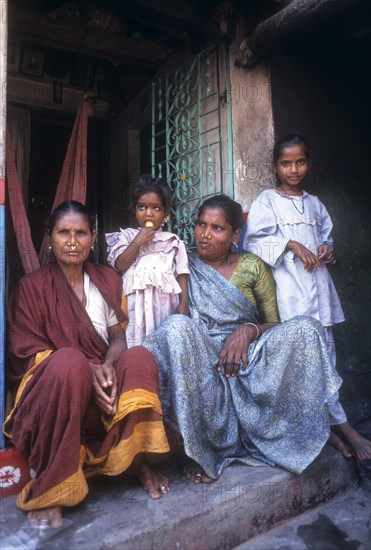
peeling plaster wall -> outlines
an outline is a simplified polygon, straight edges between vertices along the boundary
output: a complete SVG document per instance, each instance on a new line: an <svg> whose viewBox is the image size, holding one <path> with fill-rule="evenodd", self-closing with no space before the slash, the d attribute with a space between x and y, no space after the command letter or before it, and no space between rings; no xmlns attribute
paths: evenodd
<svg viewBox="0 0 371 550"><path fill-rule="evenodd" d="M234 176L235 183L234 192L234 199L241 203L244 211L248 211L252 201L262 190L273 186L274 182L271 166L271 153L273 145L274 136L269 65L263 61L251 69L245 69L234 66L234 56L232 47L231 62L231 97L233 124Z"/></svg>

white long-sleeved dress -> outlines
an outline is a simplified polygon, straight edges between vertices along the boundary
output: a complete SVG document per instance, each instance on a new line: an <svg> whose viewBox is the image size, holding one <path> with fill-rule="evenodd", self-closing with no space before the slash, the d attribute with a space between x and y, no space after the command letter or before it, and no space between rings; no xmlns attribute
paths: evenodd
<svg viewBox="0 0 371 550"><path fill-rule="evenodd" d="M271 266L277 286L277 295L280 318L284 321L298 315L308 315L317 319L326 327L344 321L344 316L338 295L326 265L322 263L310 273L305 270L303 262L291 251L284 251L289 240L300 242L317 255L319 244L326 243L333 247L332 233L332 221L323 203L317 197L304 192L300 197L287 196L275 189L269 189L262 192L252 203L247 220L247 229L243 245L244 250L255 253Z"/></svg>

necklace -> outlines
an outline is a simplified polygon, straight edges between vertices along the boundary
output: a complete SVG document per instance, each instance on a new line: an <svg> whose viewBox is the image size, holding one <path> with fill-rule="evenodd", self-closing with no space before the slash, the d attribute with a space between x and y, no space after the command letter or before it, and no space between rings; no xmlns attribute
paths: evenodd
<svg viewBox="0 0 371 550"><path fill-rule="evenodd" d="M212 263L210 263L204 260L203 261L218 272L222 277L228 280L229 280L229 270L230 266L234 267L233 266L235 262L233 261L231 265L231 255L232 254L228 253L228 256L225 262L219 264L219 266L216 266ZM222 270L222 265L226 265L225 266ZM201 259L199 255L198 257Z"/></svg>
<svg viewBox="0 0 371 550"><path fill-rule="evenodd" d="M229 280L228 274L230 265L231 258L231 254L229 253L228 252L228 256L226 264L227 264L224 270L223 271L222 275L225 279Z"/></svg>
<svg viewBox="0 0 371 550"><path fill-rule="evenodd" d="M302 201L302 210L300 210L296 203L295 199L290 195L289 195L283 188L279 190L284 193L290 200L292 204L295 208L299 214L303 215L304 214L304 210L305 208L303 198Z"/></svg>

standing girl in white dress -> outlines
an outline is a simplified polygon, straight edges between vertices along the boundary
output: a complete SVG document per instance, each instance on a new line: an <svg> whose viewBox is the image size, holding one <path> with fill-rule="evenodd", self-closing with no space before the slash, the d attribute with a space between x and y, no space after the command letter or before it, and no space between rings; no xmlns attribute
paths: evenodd
<svg viewBox="0 0 371 550"><path fill-rule="evenodd" d="M293 134L285 136L276 143L273 153L273 167L278 179L276 188L264 190L252 203L247 220L247 228L243 246L244 250L254 253L270 265L276 282L278 306L281 322L298 315L309 315L319 320L324 328L330 353L336 365L336 356L331 326L345 320L339 298L326 265L335 262L333 250L332 221L324 205L316 196L308 194L302 187L303 180L310 167L310 153L308 144L302 136ZM347 421L345 413L337 395L328 404L330 421L334 428L329 441L347 457L355 455L362 460L371 458L371 443L352 428Z"/></svg>
<svg viewBox="0 0 371 550"><path fill-rule="evenodd" d="M156 329L167 316L175 313L189 315L188 298L188 259L185 245L176 234L161 229L170 211L172 192L164 178L155 178L149 175L144 175L130 189L130 202L139 228L121 229L117 232L106 234L106 239L108 246L108 263L123 275L123 291L127 298L129 322L126 334L128 346L140 345L145 337Z"/></svg>

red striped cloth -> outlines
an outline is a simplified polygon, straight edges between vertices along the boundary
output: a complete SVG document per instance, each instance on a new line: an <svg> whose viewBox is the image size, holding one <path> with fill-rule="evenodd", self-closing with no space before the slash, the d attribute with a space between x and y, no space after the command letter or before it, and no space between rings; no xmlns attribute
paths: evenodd
<svg viewBox="0 0 371 550"><path fill-rule="evenodd" d="M15 233L17 244L23 267L25 273L29 273L40 267L39 261L32 241L29 223L27 218L20 186L18 178L11 139L8 128L7 130L6 151L7 162L6 163L6 173L7 177L9 205Z"/></svg>

